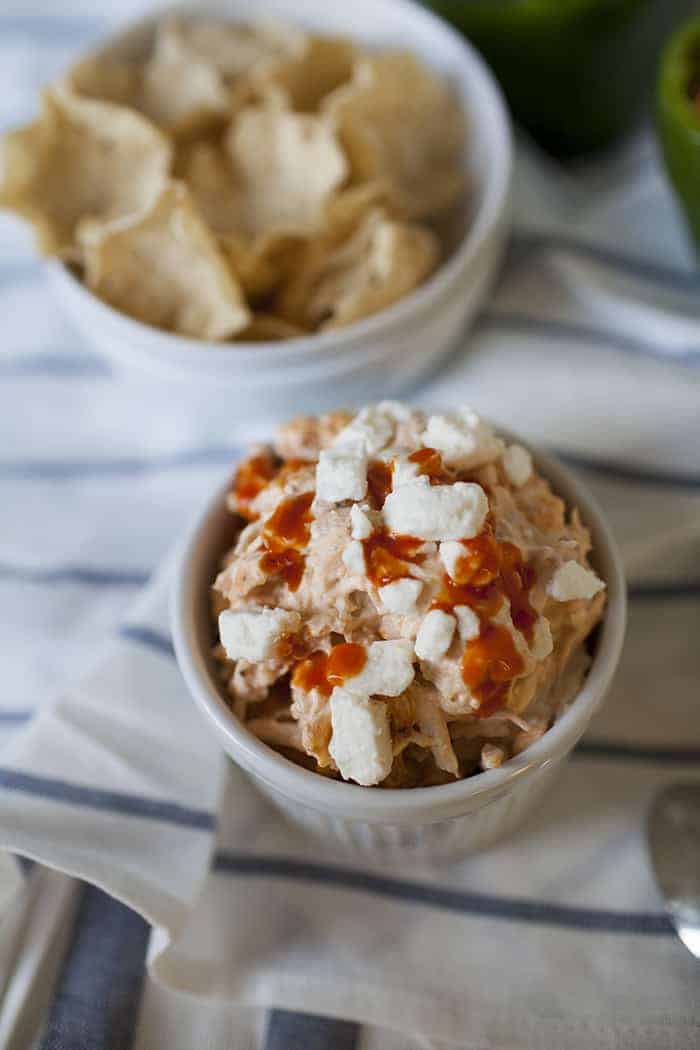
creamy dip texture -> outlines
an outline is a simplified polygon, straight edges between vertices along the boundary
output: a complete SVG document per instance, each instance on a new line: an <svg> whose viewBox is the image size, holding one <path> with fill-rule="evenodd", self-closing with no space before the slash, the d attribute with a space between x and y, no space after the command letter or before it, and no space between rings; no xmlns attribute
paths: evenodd
<svg viewBox="0 0 700 1050"><path fill-rule="evenodd" d="M590 538L575 508L566 506L534 468L527 449L505 443L468 407L429 416L396 402L384 402L358 411L295 419L281 428L273 445L258 448L238 467L227 502L240 532L213 585L218 634L215 656L233 710L261 740L319 773L365 785L399 788L440 784L498 766L541 736L579 689L590 662L584 642L603 613L605 585L588 565Z"/></svg>

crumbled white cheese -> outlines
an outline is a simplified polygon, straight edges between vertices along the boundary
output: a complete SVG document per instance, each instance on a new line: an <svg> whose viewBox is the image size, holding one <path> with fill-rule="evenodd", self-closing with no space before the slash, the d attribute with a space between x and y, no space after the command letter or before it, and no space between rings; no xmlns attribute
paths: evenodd
<svg viewBox="0 0 700 1050"><path fill-rule="evenodd" d="M388 495L383 508L384 519L387 526L393 533L409 535L426 540L454 540L473 537L481 530L489 509L488 501L484 490L478 484L459 482L449 485L430 485L428 478L421 476L393 491Z"/></svg>
<svg viewBox="0 0 700 1050"><path fill-rule="evenodd" d="M372 643L367 650L367 657L365 665L357 675L347 678L344 684L345 689L359 696L399 696L411 683L414 676L412 644L406 640L391 640Z"/></svg>
<svg viewBox="0 0 700 1050"><path fill-rule="evenodd" d="M329 751L343 778L352 780L364 786L374 785L382 781L390 772L393 761L393 751L386 703L359 696L341 687L336 687L331 695L330 702L332 729Z"/></svg>
<svg viewBox="0 0 700 1050"><path fill-rule="evenodd" d="M376 410L388 417L396 424L409 421L413 413L409 407L401 402L390 400L386 400L379 402L376 406Z"/></svg>
<svg viewBox="0 0 700 1050"><path fill-rule="evenodd" d="M407 457L400 456L395 458L393 462L392 479L392 489L395 490L417 478L419 474L419 469L418 464L410 461Z"/></svg>
<svg viewBox="0 0 700 1050"><path fill-rule="evenodd" d="M565 602L578 599L590 599L606 586L594 572L572 560L560 565L547 585L547 593L557 601Z"/></svg>
<svg viewBox="0 0 700 1050"><path fill-rule="evenodd" d="M457 622L453 616L439 609L434 609L427 614L421 623L415 643L415 652L419 659L434 661L438 660L444 656L450 647Z"/></svg>
<svg viewBox="0 0 700 1050"><path fill-rule="evenodd" d="M547 658L553 650L553 641L549 622L546 617L540 616L534 624L533 637L530 649L532 654L536 661L540 662Z"/></svg>
<svg viewBox="0 0 700 1050"><path fill-rule="evenodd" d="M457 620L458 631L461 639L464 641L469 641L479 636L481 628L479 617L469 606L457 605L452 610Z"/></svg>
<svg viewBox="0 0 700 1050"><path fill-rule="evenodd" d="M338 433L332 443L332 447L337 450L352 448L363 450L368 456L373 456L388 444L392 437L395 425L395 421L390 413L382 409L381 405L371 405L362 409L349 424Z"/></svg>
<svg viewBox="0 0 700 1050"><path fill-rule="evenodd" d="M379 588L379 595L385 610L392 613L406 614L415 610L417 600L423 588L422 581L410 578L402 578L394 581Z"/></svg>
<svg viewBox="0 0 700 1050"><path fill-rule="evenodd" d="M434 448L441 452L445 464L462 469L472 469L483 465L500 457L503 451L503 443L495 435L491 427L469 408L464 408L448 414L430 416L422 439L425 446Z"/></svg>
<svg viewBox="0 0 700 1050"><path fill-rule="evenodd" d="M361 449L321 450L316 471L316 495L317 499L335 503L350 499L357 500L362 499L367 491L367 457Z"/></svg>
<svg viewBox="0 0 700 1050"><path fill-rule="evenodd" d="M251 662L263 661L273 656L276 644L285 636L296 632L300 628L301 620L299 613L279 609L264 608L251 611L225 610L220 613L218 622L220 640L230 660L242 659Z"/></svg>
<svg viewBox="0 0 700 1050"><path fill-rule="evenodd" d="M449 540L440 544L439 549L439 555L442 562L448 575L452 579L456 579L456 570L458 562L466 554L465 547L457 541Z"/></svg>
<svg viewBox="0 0 700 1050"><path fill-rule="evenodd" d="M503 454L502 461L506 475L511 483L516 487L520 487L528 481L532 474L533 467L531 455L528 450L516 443L507 447Z"/></svg>
<svg viewBox="0 0 700 1050"><path fill-rule="evenodd" d="M368 538L373 533L373 524L368 512L369 508L355 503L350 510L351 534L353 539L360 540Z"/></svg>
<svg viewBox="0 0 700 1050"><path fill-rule="evenodd" d="M503 749L493 744L488 743L483 745L481 752L481 767L483 770L494 769L500 767L505 757Z"/></svg>
<svg viewBox="0 0 700 1050"><path fill-rule="evenodd" d="M352 540L344 549L341 557L344 564L351 574L363 577L366 573L366 565L362 543L358 540Z"/></svg>

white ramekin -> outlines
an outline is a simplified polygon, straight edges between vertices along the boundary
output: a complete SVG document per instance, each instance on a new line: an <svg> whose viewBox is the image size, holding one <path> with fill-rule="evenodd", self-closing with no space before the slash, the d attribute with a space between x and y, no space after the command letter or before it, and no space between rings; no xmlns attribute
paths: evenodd
<svg viewBox="0 0 700 1050"><path fill-rule="evenodd" d="M270 416L287 411L292 398L299 411L320 411L342 399L345 403L395 395L413 385L452 350L483 299L497 268L509 226L512 150L509 120L498 86L477 52L443 21L411 0L354 0L349 4L330 4L323 0L267 0L254 10L254 17L269 15L331 33L344 33L369 44L412 50L449 79L465 109L468 131L465 159L469 188L469 220L464 237L450 257L423 286L390 308L345 329L282 342L221 344L179 337L141 323L117 311L98 299L60 261L47 262L49 281L62 307L90 342L117 364L152 373L164 381L205 385L214 397L235 398L236 417ZM204 14L248 21L252 16L248 0L207 0L198 4L177 4L163 9L107 41L101 50L110 54L132 54L144 49L158 18L173 12Z"/></svg>
<svg viewBox="0 0 700 1050"><path fill-rule="evenodd" d="M197 519L182 547L172 593L172 632L179 665L193 697L223 747L263 793L293 821L325 838L371 852L388 849L430 856L459 855L478 850L520 826L526 815L549 789L563 761L575 745L604 698L619 659L626 623L626 590L620 555L604 518L586 488L555 458L533 449L536 466L571 506L577 506L593 537L592 563L607 585L607 601L604 619L597 636L592 665L581 690L567 711L541 739L503 766L452 784L408 790L371 789L323 778L292 763L261 742L233 715L218 685L211 656L212 638L209 599L211 583L232 537L232 520L224 505L225 489L218 492Z"/></svg>

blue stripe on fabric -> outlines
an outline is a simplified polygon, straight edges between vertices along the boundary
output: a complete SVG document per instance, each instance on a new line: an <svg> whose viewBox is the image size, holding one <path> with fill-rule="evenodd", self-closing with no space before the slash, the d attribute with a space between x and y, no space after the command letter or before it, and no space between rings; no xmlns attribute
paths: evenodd
<svg viewBox="0 0 700 1050"><path fill-rule="evenodd" d="M129 817L141 818L193 829L211 831L216 827L215 816L206 811L181 805L175 802L149 798L128 793L83 786L62 779L31 774L10 768L0 767L0 787L55 802L68 804Z"/></svg>
<svg viewBox="0 0 700 1050"><path fill-rule="evenodd" d="M551 252L563 252L607 266L629 276L665 286L677 290L693 292L700 290L700 273L667 266L625 254L609 248L594 245L567 235L516 233L512 240L513 247L518 252L546 251Z"/></svg>
<svg viewBox="0 0 700 1050"><path fill-rule="evenodd" d="M0 726L7 725L18 725L23 724L31 720L35 713L33 709L0 709Z"/></svg>
<svg viewBox="0 0 700 1050"><path fill-rule="evenodd" d="M80 806L121 815L138 817L201 830L211 830L216 824L212 814L204 810L183 806L178 803L148 798L127 793L79 785L62 779L27 773L20 770L0 767L0 787L57 802ZM694 764L700 760L700 749L639 747L591 740L580 743L575 753L581 756L687 764ZM9 717L7 721L23 722L31 718L32 712L5 712Z"/></svg>
<svg viewBox="0 0 700 1050"><path fill-rule="evenodd" d="M130 1050L134 1041L145 972L145 962L150 930L148 923L135 912L96 887L84 886L76 918L72 940L65 958L38 1050Z"/></svg>
<svg viewBox="0 0 700 1050"><path fill-rule="evenodd" d="M94 587L133 587L142 586L147 583L150 576L149 572L137 570L103 569L76 565L67 565L55 568L44 569L9 565L0 563L0 581L6 581L49 586L65 584L75 584Z"/></svg>
<svg viewBox="0 0 700 1050"><path fill-rule="evenodd" d="M306 1014L295 1013L284 1010L273 1010L268 1017L262 1050L355 1050L359 1043L360 1026L353 1022Z"/></svg>
<svg viewBox="0 0 700 1050"><path fill-rule="evenodd" d="M9 565L0 563L0 582L6 581L48 586L68 584L84 585L90 587L135 587L147 584L152 572L145 570L124 570L116 568L102 569L90 566L70 565L44 569ZM633 584L629 586L628 593L629 600L640 601L692 600L700 598L700 582L685 583L663 582L665 583ZM125 629L126 637L132 629Z"/></svg>
<svg viewBox="0 0 700 1050"><path fill-rule="evenodd" d="M22 283L29 280L33 280L41 277L43 273L41 263L37 258L25 260L18 260L0 261L0 286L16 283ZM0 14L0 32L2 25L2 17Z"/></svg>
<svg viewBox="0 0 700 1050"><path fill-rule="evenodd" d="M673 935L673 928L666 914L647 912L623 912L552 904L547 902L497 896L425 885L358 870L272 856L254 856L233 851L221 851L215 855L213 870L219 874L237 877L255 877L294 880L336 889L357 891L381 898L479 917L522 922L592 932L603 932L615 934Z"/></svg>
<svg viewBox="0 0 700 1050"><path fill-rule="evenodd" d="M58 46L74 43L82 43L86 37L95 36L105 31L109 24L106 18L79 14L42 15L0 14L0 43L8 36L25 36L43 44L54 44Z"/></svg>
<svg viewBox="0 0 700 1050"><path fill-rule="evenodd" d="M0 481L56 481L95 480L146 475L173 470L234 464L243 453L241 447L213 446L148 458L127 457L111 460L19 460L0 462ZM615 480L654 486L700 489L700 476L676 472L653 470L616 461L588 458L570 450L554 449L556 455L570 465Z"/></svg>
<svg viewBox="0 0 700 1050"><path fill-rule="evenodd" d="M633 338L612 330L571 322L535 317L515 311L487 310L479 315L478 326L503 330L550 339L563 339L598 348L651 357L688 365L700 365L700 344L673 351L658 344Z"/></svg>
<svg viewBox="0 0 700 1050"><path fill-rule="evenodd" d="M0 480L19 481L41 481L84 480L129 477L194 467L233 464L242 454L241 448L213 446L148 458L127 457L110 460L25 460L0 462Z"/></svg>
<svg viewBox="0 0 700 1050"><path fill-rule="evenodd" d="M174 659L175 651L171 640L168 635L148 626L125 624L118 629L118 635L125 640L136 643Z"/></svg>
<svg viewBox="0 0 700 1050"><path fill-rule="evenodd" d="M6 581L48 586L71 584L99 587L133 587L147 584L151 576L151 570L134 570L115 568L103 568L79 565L66 565L48 568L17 566L7 563L0 563L0 582ZM628 588L628 599L635 601L691 600L700 598L700 582L685 582L663 581L650 583L630 584Z"/></svg>
<svg viewBox="0 0 700 1050"><path fill-rule="evenodd" d="M609 759L625 762L651 762L665 764L677 764L694 765L700 763L700 748L653 747L623 744L599 740L583 740L578 744L573 753L574 757Z"/></svg>
<svg viewBox="0 0 700 1050"><path fill-rule="evenodd" d="M628 588L628 596L630 600L639 601L646 601L689 600L700 599L700 582L683 582L679 583L669 582L630 584Z"/></svg>
<svg viewBox="0 0 700 1050"><path fill-rule="evenodd" d="M507 330L518 334L533 335L548 339L565 339L590 346L671 361L684 365L700 365L700 345L670 351L667 347L630 337L618 332L577 323L534 317L516 311L483 311L478 320L477 327ZM108 363L95 356L87 354L64 354L46 351L0 361L0 375L8 378L33 376L42 377L111 378L114 374ZM435 369L435 375L445 366L443 359Z"/></svg>
<svg viewBox="0 0 700 1050"><path fill-rule="evenodd" d="M0 360L0 378L10 379L17 378L98 378L103 379L112 377L113 373L108 364L95 355L52 352L42 352L23 355L10 356Z"/></svg>
<svg viewBox="0 0 700 1050"><path fill-rule="evenodd" d="M564 462L573 467L593 473L607 479L655 487L700 489L700 475L677 472L650 470L641 466L628 464L618 461L593 459L572 451L555 449L555 454Z"/></svg>

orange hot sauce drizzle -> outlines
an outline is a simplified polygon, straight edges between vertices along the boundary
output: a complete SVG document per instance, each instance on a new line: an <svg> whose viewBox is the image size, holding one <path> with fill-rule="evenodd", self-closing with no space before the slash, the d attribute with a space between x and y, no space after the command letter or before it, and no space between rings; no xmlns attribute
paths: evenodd
<svg viewBox="0 0 700 1050"><path fill-rule="evenodd" d="M292 684L308 692L315 688L325 697L329 697L335 687L343 684L345 680L358 674L364 667L367 659L365 647L355 643L342 643L333 647L329 653L317 651L297 665L292 676Z"/></svg>
<svg viewBox="0 0 700 1050"><path fill-rule="evenodd" d="M379 529L362 542L364 552L367 577L379 588L395 580L410 576L411 563L420 565L425 557L418 553L424 541L411 536L394 535L383 529Z"/></svg>
<svg viewBox="0 0 700 1050"><path fill-rule="evenodd" d="M462 662L462 678L480 704L476 717L488 717L503 705L511 681L523 672L525 664L508 629L490 621L502 606L505 597L510 601L512 619L515 626L531 641L537 615L529 602L529 592L534 580L534 574L524 561L518 548L513 544L496 540L488 526L478 537L461 542L466 551L455 567L455 580L445 575L442 589L432 606L449 611L457 605L467 605L479 616L481 627L479 637L469 642L465 649Z"/></svg>
<svg viewBox="0 0 700 1050"><path fill-rule="evenodd" d="M445 469L441 454L433 448L423 447L412 453L408 458L410 462L418 465L418 475L428 477L431 485L451 483L453 479Z"/></svg>
<svg viewBox="0 0 700 1050"><path fill-rule="evenodd" d="M373 509L378 510L382 508L387 496L392 491L393 469L393 463L377 459L370 462L367 473L368 489L368 501ZM445 469L440 453L436 450L431 448L420 448L408 457L410 462L417 464L419 475L427 476L432 484L440 484L449 483L453 480Z"/></svg>
<svg viewBox="0 0 700 1050"><path fill-rule="evenodd" d="M425 559L418 553L423 541L414 537L397 535L380 528L362 542L364 551L367 576L378 588L398 579L410 576L411 563L419 564ZM368 499L373 509L380 510L392 489L393 463L374 459L368 466ZM411 461L419 463L422 468L420 472L432 476L443 470L442 461L438 453L430 449L421 449L409 457Z"/></svg>
<svg viewBox="0 0 700 1050"><path fill-rule="evenodd" d="M372 509L379 510L383 507L386 497L392 491L393 463L380 460L374 460L369 463L367 472L368 500Z"/></svg>
<svg viewBox="0 0 700 1050"><path fill-rule="evenodd" d="M239 513L248 520L254 520L255 516L250 510L250 505L257 496L277 474L280 469L271 456L264 453L261 453L242 462L237 469L233 482L232 489L237 501Z"/></svg>
<svg viewBox="0 0 700 1050"><path fill-rule="evenodd" d="M311 522L313 518L310 508L314 498L314 492L309 492L283 500L263 525L262 537L266 550L261 559L261 568L269 574L281 577L292 592L297 590L301 582L305 565L305 558L303 552L309 540Z"/></svg>

